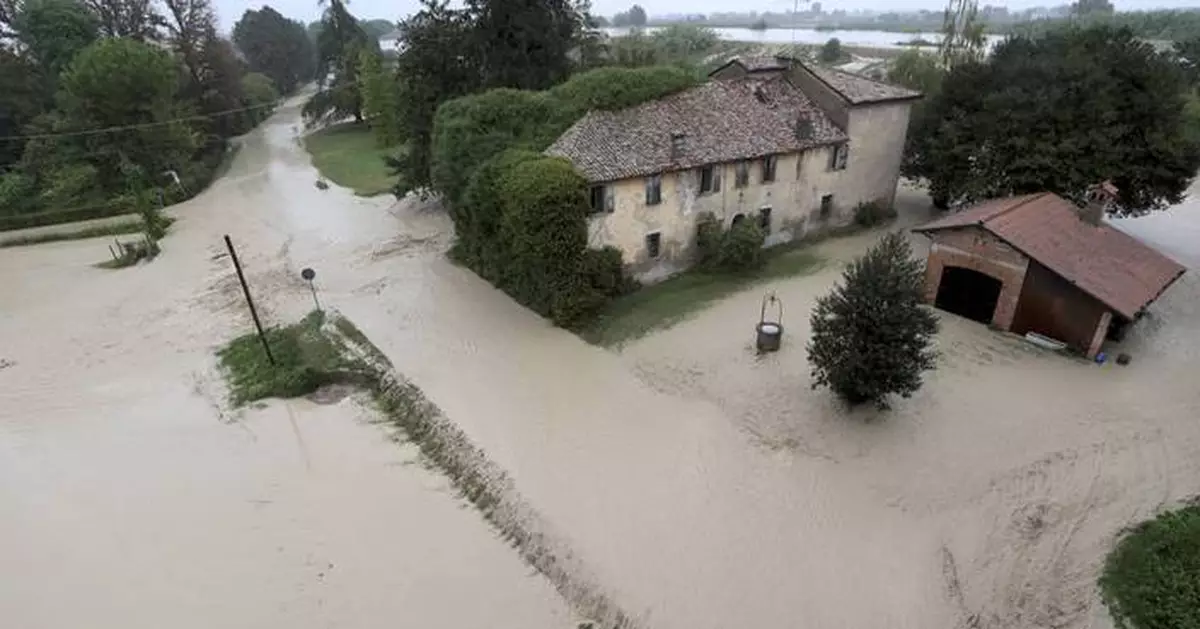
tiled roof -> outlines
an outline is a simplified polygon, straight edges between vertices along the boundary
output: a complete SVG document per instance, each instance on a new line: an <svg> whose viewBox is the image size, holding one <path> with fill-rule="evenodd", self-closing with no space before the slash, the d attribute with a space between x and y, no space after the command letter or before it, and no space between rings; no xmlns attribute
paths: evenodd
<svg viewBox="0 0 1200 629"><path fill-rule="evenodd" d="M807 69L851 103L855 105L900 100L916 99L921 97L921 93L902 87L873 80L863 76L829 68L812 65L804 65Z"/></svg>
<svg viewBox="0 0 1200 629"><path fill-rule="evenodd" d="M993 234L1103 303L1126 319L1132 319L1184 272L1184 267L1129 235L1108 225L1092 225L1078 218L1078 208L1072 203L1050 192L988 201L916 228L919 233L977 225Z"/></svg>
<svg viewBox="0 0 1200 629"><path fill-rule="evenodd" d="M666 97L619 111L593 111L581 118L546 150L547 155L566 157L584 177L593 182L607 181L790 152L845 141L849 138L812 102L786 80L779 78L770 80L748 80L712 81ZM683 135L677 143L673 139L678 133ZM672 155L675 143L679 149Z"/></svg>
<svg viewBox="0 0 1200 629"><path fill-rule="evenodd" d="M787 68L791 60L785 57L781 57L766 55L760 56L736 56L730 59L730 63L735 62L743 66L747 71L751 72L771 70L783 70Z"/></svg>

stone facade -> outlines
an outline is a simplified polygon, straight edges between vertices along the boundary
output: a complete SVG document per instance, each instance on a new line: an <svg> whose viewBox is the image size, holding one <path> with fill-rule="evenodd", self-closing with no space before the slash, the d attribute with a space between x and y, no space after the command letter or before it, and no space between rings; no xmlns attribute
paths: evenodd
<svg viewBox="0 0 1200 629"><path fill-rule="evenodd" d="M590 244L597 247L609 245L620 249L632 273L642 281L653 282L687 267L691 263L698 216L709 212L729 226L738 214L757 221L763 208L770 208L768 245L786 242L829 227L844 226L852 221L854 208L864 202L878 202L889 206L894 202L911 103L906 101L874 104L850 109L845 169L833 169L835 145L817 147L798 152L777 155L775 181L762 182L762 159L747 160L749 175L747 186L736 187L737 161L712 165L720 179L720 191L699 194L701 168L661 173L661 202L652 206L646 203L646 177L637 177L601 184L612 197L611 212L599 212L590 219ZM650 258L646 236L658 232L661 244L658 257ZM822 200L828 196L827 208L822 212Z"/></svg>

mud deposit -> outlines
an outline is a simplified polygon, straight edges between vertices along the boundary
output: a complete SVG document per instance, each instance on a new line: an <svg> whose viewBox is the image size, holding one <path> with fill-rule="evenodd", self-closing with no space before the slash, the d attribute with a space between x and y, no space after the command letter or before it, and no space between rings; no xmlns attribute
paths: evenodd
<svg viewBox="0 0 1200 629"><path fill-rule="evenodd" d="M468 504L445 476L420 465L416 447L392 444L354 397L272 403L239 413L228 411L210 352L250 326L220 238L231 234L267 321L292 322L312 306L300 269L314 267L322 302L347 314L485 459L478 462L550 530L557 564L641 626L665 629L727 629L735 627L897 628L1106 626L1093 583L1098 564L1118 529L1200 489L1200 386L1200 284L1190 275L1173 288L1124 344L1134 364L1101 367L1051 356L962 320L944 318L941 365L920 393L885 416L847 418L825 393L810 391L803 348L809 307L836 279L837 267L774 285L785 303L783 351L760 361L751 348L761 292L738 294L685 322L610 354L551 326L441 255L451 238L448 220L436 208L316 189L307 156L296 143L297 106L293 103L245 141L232 170L207 193L171 211L178 219L154 263L117 272L91 268L106 256L104 239L0 250L0 565L13 566L0 581L0 616L13 627L571 627L581 605L568 602ZM1121 225L1195 267L1200 264L1197 210L1190 206ZM823 255L843 260L863 250L874 234L820 244ZM905 192L905 221L921 219L920 195Z"/></svg>

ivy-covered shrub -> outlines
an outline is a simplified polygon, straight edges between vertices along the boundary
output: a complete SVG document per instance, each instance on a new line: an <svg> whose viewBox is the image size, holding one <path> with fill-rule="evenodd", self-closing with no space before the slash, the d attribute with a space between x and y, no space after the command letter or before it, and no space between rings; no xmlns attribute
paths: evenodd
<svg viewBox="0 0 1200 629"><path fill-rule="evenodd" d="M890 220L896 216L895 210L878 201L870 201L858 204L854 210L854 219L856 224L863 227L870 227L878 225Z"/></svg>
<svg viewBox="0 0 1200 629"><path fill-rule="evenodd" d="M705 212L699 216L697 223L696 248L696 265L699 269L709 271L719 270L723 229L721 222L711 213Z"/></svg>
<svg viewBox="0 0 1200 629"><path fill-rule="evenodd" d="M761 267L765 261L763 249L764 235L762 229L754 222L750 220L743 220L729 229L722 238L720 250L719 264L721 269L728 272L741 272L753 270Z"/></svg>
<svg viewBox="0 0 1200 629"><path fill-rule="evenodd" d="M560 135L589 110L613 110L635 105L695 85L699 79L687 69L668 67L605 68L583 73L543 93L499 88L448 101L436 112L432 137L430 173L434 189L444 199L455 224L457 239L451 255L522 303L565 327L577 327L598 311L610 298L633 290L637 285L625 277L619 249L587 249L588 184L567 161L540 155Z"/></svg>
<svg viewBox="0 0 1200 629"><path fill-rule="evenodd" d="M565 327L577 327L604 305L607 295L591 286L590 279L584 272L587 237L586 219L588 212L587 183L566 160L546 156L507 163L497 181L497 187L504 204L496 239L505 255L491 271L496 278L496 283L516 300Z"/></svg>
<svg viewBox="0 0 1200 629"><path fill-rule="evenodd" d="M765 236L761 228L750 220L743 220L726 231L719 220L709 213L705 213L699 216L697 224L696 251L696 267L704 271L711 272L728 272L733 273L753 270L761 267L765 262L765 254L762 247Z"/></svg>

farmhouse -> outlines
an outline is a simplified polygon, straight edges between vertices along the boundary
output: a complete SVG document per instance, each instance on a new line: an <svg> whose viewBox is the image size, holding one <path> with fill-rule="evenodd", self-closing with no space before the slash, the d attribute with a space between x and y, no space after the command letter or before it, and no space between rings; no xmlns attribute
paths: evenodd
<svg viewBox="0 0 1200 629"><path fill-rule="evenodd" d="M914 229L932 239L925 275L925 299L939 308L1018 334L1033 332L1061 341L1092 359L1106 338L1119 339L1126 326L1141 317L1147 307L1184 272L1184 267L1123 232L1103 223L1104 210L1116 194L1110 183L1093 188L1084 209L1050 192L991 200Z"/></svg>
<svg viewBox="0 0 1200 629"><path fill-rule="evenodd" d="M759 222L767 236L766 244L777 244L853 221L855 207L868 202L890 207L895 194L911 104L921 94L854 75L810 66L784 57L736 58L713 72L705 84L620 111L592 111L579 120L551 145L545 153L566 158L591 184L592 217L588 224L591 247L613 246L620 249L633 275L644 281L654 281L688 266L692 261L698 217L709 213L728 226L745 219Z"/></svg>

